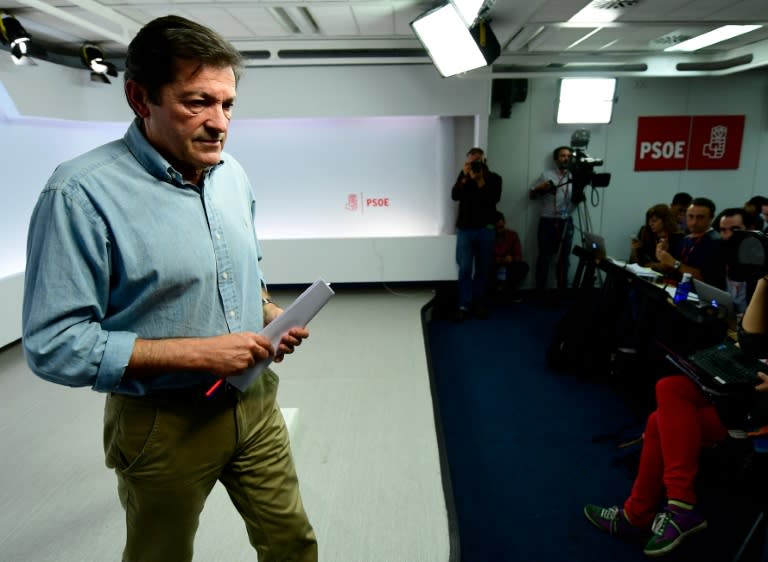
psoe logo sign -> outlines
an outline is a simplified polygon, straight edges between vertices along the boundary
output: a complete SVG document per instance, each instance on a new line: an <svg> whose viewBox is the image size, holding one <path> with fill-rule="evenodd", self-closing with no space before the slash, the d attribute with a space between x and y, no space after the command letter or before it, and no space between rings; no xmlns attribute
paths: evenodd
<svg viewBox="0 0 768 562"><path fill-rule="evenodd" d="M635 171L664 170L695 170L738 169L745 121L745 115L699 115L695 116L659 116L639 117L638 122L635 160Z"/></svg>
<svg viewBox="0 0 768 562"><path fill-rule="evenodd" d="M366 196L362 193L351 193L346 196L345 210L353 212L363 212L367 209L381 209L391 207L391 201L389 197L374 197Z"/></svg>

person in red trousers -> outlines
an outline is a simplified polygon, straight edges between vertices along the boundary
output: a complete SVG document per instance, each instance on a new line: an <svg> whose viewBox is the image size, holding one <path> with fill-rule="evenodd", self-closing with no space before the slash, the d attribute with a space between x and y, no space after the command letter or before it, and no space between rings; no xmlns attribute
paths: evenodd
<svg viewBox="0 0 768 562"><path fill-rule="evenodd" d="M650 556L659 556L674 550L684 538L707 527L707 522L703 515L695 509L696 503L695 479L698 472L700 451L725 439L728 433L713 405L694 382L683 374L661 378L656 385L656 410L650 414L643 437L643 444L638 471L630 495L622 506L604 507L589 504L584 507L584 515L596 527L614 536L629 539L648 539L643 552ZM768 356L768 279L764 278L759 281L745 313L739 334L739 342L746 353L763 357ZM756 391L768 392L768 374L760 372L756 374Z"/></svg>

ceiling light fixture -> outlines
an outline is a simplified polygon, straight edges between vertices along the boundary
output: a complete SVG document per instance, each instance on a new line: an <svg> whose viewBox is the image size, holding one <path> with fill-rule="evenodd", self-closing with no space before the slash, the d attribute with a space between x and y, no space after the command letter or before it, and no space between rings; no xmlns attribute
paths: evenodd
<svg viewBox="0 0 768 562"><path fill-rule="evenodd" d="M672 46L663 50L666 52L679 51L692 52L712 45L753 31L762 27L762 25L726 25Z"/></svg>
<svg viewBox="0 0 768 562"><path fill-rule="evenodd" d="M4 12L0 17L0 38L4 44L9 45L13 62L18 65L27 64L34 64L27 56L28 49L31 38L28 33L15 17Z"/></svg>
<svg viewBox="0 0 768 562"><path fill-rule="evenodd" d="M91 80L108 84L111 83L106 75L117 77L118 73L115 65L104 60L104 54L100 47L93 44L86 43L81 46L81 59L86 68L91 69Z"/></svg>
<svg viewBox="0 0 768 562"><path fill-rule="evenodd" d="M438 71L442 76L447 77L462 73L491 64L501 54L500 44L486 21L479 19L469 28L453 4L449 2L422 14L410 24L417 37L428 53Z"/></svg>

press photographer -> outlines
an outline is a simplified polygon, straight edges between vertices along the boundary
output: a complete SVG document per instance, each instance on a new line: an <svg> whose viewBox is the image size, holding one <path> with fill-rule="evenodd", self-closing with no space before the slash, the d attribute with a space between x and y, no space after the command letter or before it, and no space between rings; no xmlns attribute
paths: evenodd
<svg viewBox="0 0 768 562"><path fill-rule="evenodd" d="M496 205L501 197L502 177L489 170L483 150L476 147L468 151L465 162L452 189L451 198L459 203L456 224L457 241L456 256L458 267L458 297L456 320L463 321L471 309L478 317L484 317L486 313L485 295L488 282L488 274L492 260L495 237L495 220Z"/></svg>

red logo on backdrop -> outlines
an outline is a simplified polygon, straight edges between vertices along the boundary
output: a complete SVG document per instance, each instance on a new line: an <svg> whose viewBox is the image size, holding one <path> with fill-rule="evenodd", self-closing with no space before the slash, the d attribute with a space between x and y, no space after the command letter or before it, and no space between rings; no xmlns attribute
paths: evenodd
<svg viewBox="0 0 768 562"><path fill-rule="evenodd" d="M730 116L677 116L639 117L635 155L635 171L698 169L738 169L745 118L742 114Z"/></svg>
<svg viewBox="0 0 768 562"><path fill-rule="evenodd" d="M720 169L738 169L739 165L745 120L744 115L735 115L731 116L694 116L691 134L691 148L688 159L688 169L695 170Z"/></svg>
<svg viewBox="0 0 768 562"><path fill-rule="evenodd" d="M350 211L358 211L358 199L357 194L352 193L347 195L347 202L345 208Z"/></svg>
<svg viewBox="0 0 768 562"><path fill-rule="evenodd" d="M364 212L364 209L369 208L389 208L391 204L390 197L364 197L363 193L358 194L350 193L347 198L345 209L349 211L357 211Z"/></svg>

